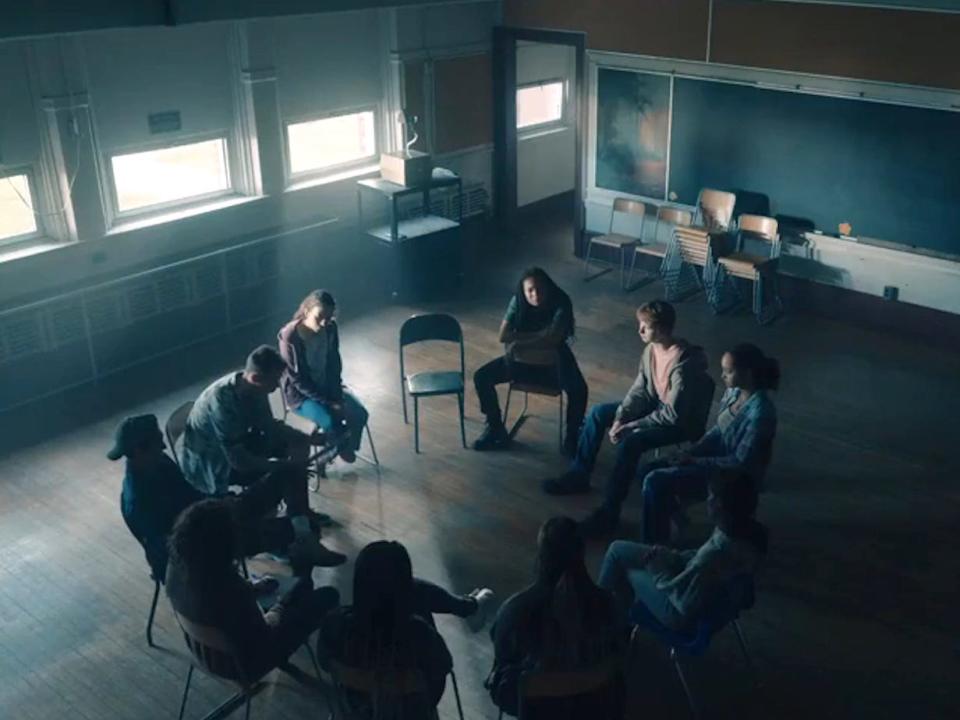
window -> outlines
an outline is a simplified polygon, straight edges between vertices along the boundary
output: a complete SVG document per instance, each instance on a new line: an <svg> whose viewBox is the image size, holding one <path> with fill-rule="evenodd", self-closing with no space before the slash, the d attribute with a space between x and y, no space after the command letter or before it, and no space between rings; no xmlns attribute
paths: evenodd
<svg viewBox="0 0 960 720"><path fill-rule="evenodd" d="M113 156L111 160L118 213L122 213L225 193L230 187L225 140L221 138L146 151Z"/></svg>
<svg viewBox="0 0 960 720"><path fill-rule="evenodd" d="M290 173L294 176L348 165L371 159L376 156L375 115L372 110L368 110L286 125L290 163Z"/></svg>
<svg viewBox="0 0 960 720"><path fill-rule="evenodd" d="M38 229L34 212L29 180L25 173L16 175L0 176L0 242L21 238L37 233Z"/></svg>
<svg viewBox="0 0 960 720"><path fill-rule="evenodd" d="M517 88L517 129L523 129L560 122L563 118L564 90L564 81L551 81Z"/></svg>

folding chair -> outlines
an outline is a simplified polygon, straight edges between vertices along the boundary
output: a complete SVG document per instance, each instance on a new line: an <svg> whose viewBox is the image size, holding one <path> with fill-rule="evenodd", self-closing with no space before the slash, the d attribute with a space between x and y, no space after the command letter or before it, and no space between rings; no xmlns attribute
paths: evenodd
<svg viewBox="0 0 960 720"><path fill-rule="evenodd" d="M742 299L736 280L741 279L751 281L753 285L751 309L759 324L768 324L783 311L777 285L777 265L780 252L780 240L777 220L769 217L754 215L741 215L738 222L737 244L733 253L716 257L712 263L713 269L707 295L708 300L714 312L722 312L740 303ZM768 293L772 299L772 312L766 301Z"/></svg>
<svg viewBox="0 0 960 720"><path fill-rule="evenodd" d="M210 676L229 681L238 687L239 691L205 716L203 720L224 717L241 705L245 705L245 718L249 720L251 699L265 686L261 677L278 668L298 679L304 676L303 672L293 667L285 660L267 669L259 677L252 677L244 671L234 644L220 629L194 622L175 612L174 613L192 657L183 692L178 720L183 718L195 668L198 668ZM308 642L304 642L318 677L320 673L315 656Z"/></svg>
<svg viewBox="0 0 960 720"><path fill-rule="evenodd" d="M644 203L626 198L615 198L613 204L609 228L606 234L588 238L584 264L584 280L592 279L608 272L610 268L605 269L597 275L590 277L590 261L591 251L594 245L609 247L620 252L620 281L622 290L628 289L628 282L626 274L627 266L627 253L638 245L642 240L646 214L646 207ZM613 229L619 214L621 221L634 221L634 227L639 218L639 228L634 232L632 228L618 232Z"/></svg>
<svg viewBox="0 0 960 720"><path fill-rule="evenodd" d="M752 607L755 601L753 578L749 574L734 577L694 629L684 632L675 631L661 624L642 602L635 603L628 614L634 626L631 636L631 647L635 647L641 629L648 629L659 640L670 648L670 655L684 690L693 716L699 718L700 712L679 660L679 655L699 656L705 653L713 636L729 623L733 626L746 664L757 687L754 668L738 618L740 613Z"/></svg>
<svg viewBox="0 0 960 720"><path fill-rule="evenodd" d="M564 400L563 393L558 385L547 385L528 383L517 381L511 381L508 386L508 390L503 417L506 426L508 417L512 392L515 390L524 394L524 404L519 416L507 432L512 440L520 428L529 416L527 414L529 393L550 397L555 397L559 398L558 419L558 434L559 446L562 451L564 436Z"/></svg>
<svg viewBox="0 0 960 720"><path fill-rule="evenodd" d="M732 222L737 196L733 193L708 188L704 188L699 192L693 225L700 226L712 232L727 232Z"/></svg>
<svg viewBox="0 0 960 720"><path fill-rule="evenodd" d="M663 273L666 299L675 300L705 288L705 283L710 282L711 276L710 250L711 246L710 233L704 228L675 226L663 265Z"/></svg>
<svg viewBox="0 0 960 720"><path fill-rule="evenodd" d="M548 700L564 700L569 702L578 697L593 694L612 687L623 674L623 660L619 657L615 657L593 668L574 671L534 671L521 674L518 690L518 720L525 720L539 701ZM609 717L601 708L593 707L591 713L594 717L605 718ZM501 708L498 717L502 720L504 712Z"/></svg>
<svg viewBox="0 0 960 720"><path fill-rule="evenodd" d="M421 672L413 669L383 667L366 669L347 666L342 663L330 660L330 673L336 694L336 714L332 708L329 719L348 720L362 716L365 720L385 720L402 717L400 710L405 702L418 697L423 698L423 704L428 705L426 684ZM351 707L350 693L364 697L369 704L367 713L359 712ZM456 676L451 668L450 674L460 720L464 718ZM435 707L430 709L430 717L439 720L439 713Z"/></svg>
<svg viewBox="0 0 960 720"><path fill-rule="evenodd" d="M632 290L648 282L663 276L665 267L666 258L670 242L661 242L659 236L661 221L668 223L671 227L690 227L694 215L690 211L663 205L658 208L652 243L637 243L634 248L634 253L627 281L627 287ZM659 258L660 262L658 273L649 275L636 285L632 284L637 258L642 255Z"/></svg>
<svg viewBox="0 0 960 720"><path fill-rule="evenodd" d="M437 313L432 314L415 315L406 320L400 328L399 339L400 380L404 422L408 423L406 395L409 393L414 402L414 442L415 452L419 453L419 398L456 394L458 401L462 446L466 448L464 417L464 388L465 368L463 334L459 323L452 315ZM460 370L426 371L407 375L405 369L404 347L431 340L458 343L460 354Z"/></svg>

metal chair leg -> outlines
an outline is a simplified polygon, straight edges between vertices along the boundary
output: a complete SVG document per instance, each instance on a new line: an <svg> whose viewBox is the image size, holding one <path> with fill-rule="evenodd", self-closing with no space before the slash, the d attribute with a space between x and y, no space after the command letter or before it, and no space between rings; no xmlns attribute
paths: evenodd
<svg viewBox="0 0 960 720"><path fill-rule="evenodd" d="M415 436L415 453L420 453L419 444L419 413L418 396L415 395L413 398L414 402L414 414Z"/></svg>
<svg viewBox="0 0 960 720"><path fill-rule="evenodd" d="M188 695L191 683L194 667L192 663L189 668L187 677L182 697L181 705L179 711L178 720L182 720L183 718Z"/></svg>
<svg viewBox="0 0 960 720"><path fill-rule="evenodd" d="M372 436L369 426L369 422L365 426L366 433L371 452L373 463L374 465L378 466L380 465L374 442Z"/></svg>
<svg viewBox="0 0 960 720"><path fill-rule="evenodd" d="M561 451L563 450L564 434L564 401L563 392L561 392L559 396L559 406L558 425L559 447Z"/></svg>
<svg viewBox="0 0 960 720"><path fill-rule="evenodd" d="M589 278L589 264L590 254L592 247L593 243L592 239L588 239L586 251L584 259L584 281L587 281Z"/></svg>
<svg viewBox="0 0 960 720"><path fill-rule="evenodd" d="M245 720L249 720L250 715L251 703L252 697L248 694L246 698Z"/></svg>
<svg viewBox="0 0 960 720"><path fill-rule="evenodd" d="M509 416L509 411L512 393L512 383L508 383L508 391L506 399L505 404L502 421L505 427L507 426L507 420Z"/></svg>
<svg viewBox="0 0 960 720"><path fill-rule="evenodd" d="M671 647L671 657L686 695L691 712L694 718L699 720L700 714L679 660L678 655L675 649Z"/></svg>
<svg viewBox="0 0 960 720"><path fill-rule="evenodd" d="M464 716L457 682L455 674L451 667L450 675L454 691L457 707L459 718L460 720L464 720Z"/></svg>
<svg viewBox="0 0 960 720"><path fill-rule="evenodd" d="M148 620L146 628L146 638L149 647L156 647L153 641L152 630L160 589L160 581L155 579L155 587L154 591L148 616Z"/></svg>
<svg viewBox="0 0 960 720"><path fill-rule="evenodd" d="M464 449L467 447L465 436L464 413L464 398L463 393L458 393L457 396L458 401L459 417L462 445Z"/></svg>
<svg viewBox="0 0 960 720"><path fill-rule="evenodd" d="M401 378L401 389L404 423L409 424L406 398L405 379Z"/></svg>

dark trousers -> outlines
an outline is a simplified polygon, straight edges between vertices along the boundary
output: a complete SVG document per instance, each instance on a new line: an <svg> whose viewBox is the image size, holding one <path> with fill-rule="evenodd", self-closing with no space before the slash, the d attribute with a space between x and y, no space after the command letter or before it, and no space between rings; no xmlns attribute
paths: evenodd
<svg viewBox="0 0 960 720"><path fill-rule="evenodd" d="M277 624L272 627L271 645L254 671L264 672L283 662L308 640L310 635L318 629L326 613L339 606L339 592L332 587L313 588L310 578L302 578L288 591L280 602L283 606Z"/></svg>
<svg viewBox="0 0 960 720"><path fill-rule="evenodd" d="M555 366L532 365L513 361L503 355L481 366L474 374L474 383L481 411L491 425L502 425L502 416L496 390L497 385L512 381L557 386L567 394L566 424L568 437L576 437L583 422L587 404L588 387L570 348L564 343L559 349Z"/></svg>
<svg viewBox="0 0 960 720"><path fill-rule="evenodd" d="M640 459L644 453L650 450L684 441L684 433L678 428L657 426L633 432L623 437L616 447L616 456L614 466L606 482L604 493L604 506L615 514L619 514L620 508L628 495L631 484L636 474ZM593 406L580 433L576 454L569 469L589 477L594 468L596 458L607 432L613 424L618 403L607 403Z"/></svg>
<svg viewBox="0 0 960 720"><path fill-rule="evenodd" d="M439 586L423 579L414 578L414 613L422 617L434 627L436 626L432 616L436 614L448 614L460 617L467 617L475 611L476 605L471 601L461 596L456 596Z"/></svg>
<svg viewBox="0 0 960 720"><path fill-rule="evenodd" d="M664 461L644 467L643 491L643 542L650 544L665 543L669 541L671 516L681 508L681 503L701 502L706 499L708 492L708 482L712 474L711 468L697 465L670 465Z"/></svg>

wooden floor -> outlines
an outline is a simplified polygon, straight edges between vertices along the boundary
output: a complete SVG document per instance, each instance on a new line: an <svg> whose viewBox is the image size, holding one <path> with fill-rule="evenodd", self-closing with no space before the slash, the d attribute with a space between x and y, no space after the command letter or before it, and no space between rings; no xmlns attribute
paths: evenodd
<svg viewBox="0 0 960 720"><path fill-rule="evenodd" d="M842 320L811 317L796 309L771 327L759 328L748 315L713 317L700 297L679 304L678 333L706 347L717 378L721 351L738 340L754 341L782 361L784 385L776 396L781 422L761 513L773 536L770 557L758 584L758 603L743 621L763 685L755 691L741 665L732 632L720 635L705 657L689 663L691 682L711 717L791 718L958 717L957 532L960 503L955 406L960 393L960 358L946 350L864 330ZM142 554L121 521L117 505L122 468L103 459L117 421L126 414L151 411L162 417L241 359L249 346L274 338L275 327L260 327L205 351L202 361L171 358L99 389L97 412L90 412L83 392L49 403L42 411L51 421L44 438L0 455L0 718L175 718L188 662L166 600L161 600L154 633L161 649L148 649L142 635L152 588ZM352 556L373 538L398 538L410 548L416 573L463 593L478 585L492 586L501 600L525 585L531 576L536 530L544 518L561 513L581 517L598 497L550 498L539 492L539 480L564 468L556 446L555 401L531 398L533 413L510 452L480 454L460 448L454 398L432 399L421 404L422 455L412 451L412 428L403 424L398 387L397 330L404 317L423 307L390 306L359 315L340 309L347 379L368 405L383 472L362 464L333 471L313 500L342 523L325 541ZM619 291L614 273L584 284L562 227L547 223L495 259L502 246L492 239L487 259L471 267L469 289L461 300L436 306L457 314L466 330L468 373L500 351L495 333L519 269L533 260L546 266L574 297L579 329L574 349L589 382L591 403L619 399L633 378L640 349L632 308L662 291L656 284L628 294ZM684 697L663 648L645 639L630 674L632 718L685 717ZM461 621L441 617L438 624L452 651L467 718L496 718L482 685L493 658L487 635L470 635ZM254 703L254 718L326 718L324 697L279 674ZM224 684L200 678L187 717L198 718L231 692ZM352 564L336 571L316 571L317 581L336 584L349 601ZM621 537L636 536L639 498L633 492ZM473 391L467 399L468 441L482 428ZM605 542L590 545L590 568L596 570ZM609 450L603 451L595 488L609 465ZM441 716L455 717L449 687ZM454 361L435 348L432 358ZM25 424L40 414L24 412Z"/></svg>

